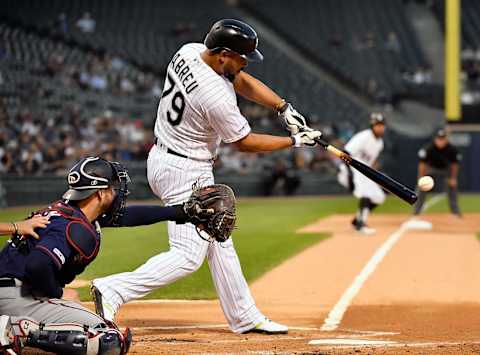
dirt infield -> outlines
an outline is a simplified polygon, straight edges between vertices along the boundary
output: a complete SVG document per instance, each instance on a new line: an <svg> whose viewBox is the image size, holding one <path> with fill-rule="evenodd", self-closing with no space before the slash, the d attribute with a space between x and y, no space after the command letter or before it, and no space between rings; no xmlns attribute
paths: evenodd
<svg viewBox="0 0 480 355"><path fill-rule="evenodd" d="M311 247L268 273L251 285L252 292L261 310L274 320L285 323L291 327L290 334L275 336L233 334L227 328L218 301L158 301L131 303L122 308L118 319L121 325L133 327L135 340L131 354L211 353L252 353L273 354L277 353L368 354L374 353L391 354L405 353L414 354L437 353L447 354L480 353L480 244L473 233L480 231L480 214L469 214L460 219L447 214L431 214L424 217L434 225L431 231L417 231L401 227L408 215L373 215L369 223L378 230L375 236L368 237L355 234L349 224L350 216L334 215L299 230L299 238L309 237L304 233L321 231L332 232L332 237ZM320 330L330 312L337 304L351 284L358 280L362 270L372 257L394 235L398 239L385 254L348 304L338 327L332 331Z"/></svg>

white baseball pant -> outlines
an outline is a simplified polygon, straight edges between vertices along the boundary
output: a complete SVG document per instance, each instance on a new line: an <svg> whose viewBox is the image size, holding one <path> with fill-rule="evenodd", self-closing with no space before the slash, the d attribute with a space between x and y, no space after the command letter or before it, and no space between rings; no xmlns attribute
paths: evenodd
<svg viewBox="0 0 480 355"><path fill-rule="evenodd" d="M353 194L358 199L362 198L366 198L370 199L372 203L379 205L385 201L385 194L381 187L377 184L359 172L352 168L353 176L354 189ZM337 176L337 179L341 185L348 188L348 169L346 164L340 165L340 170Z"/></svg>
<svg viewBox="0 0 480 355"><path fill-rule="evenodd" d="M215 242L210 243L200 238L192 224L177 225L173 222L168 222L168 229L170 249L166 252L156 255L132 272L121 273L94 280L95 284L102 294L114 306L118 307L122 304L132 300L140 298L152 291L186 276L195 271L201 266L206 256L222 309L231 329L236 333L240 333L250 329L265 319L261 312L257 308L241 269L240 263L231 238L221 245ZM147 175L149 183L154 193L167 205L179 204L187 200L192 191L192 186L197 180L204 186L214 183L212 164L208 162L197 161L176 156L168 153L161 147L154 145L149 155L147 163Z"/></svg>

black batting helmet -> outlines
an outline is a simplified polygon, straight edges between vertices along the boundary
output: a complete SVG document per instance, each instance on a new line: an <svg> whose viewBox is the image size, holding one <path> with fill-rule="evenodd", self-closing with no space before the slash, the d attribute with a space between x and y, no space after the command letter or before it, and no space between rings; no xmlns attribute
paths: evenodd
<svg viewBox="0 0 480 355"><path fill-rule="evenodd" d="M208 49L213 50L223 49L235 52L250 62L259 62L263 60L263 56L257 48L258 44L258 37L254 29L249 25L241 21L233 19L222 19L213 25L206 37L204 43Z"/></svg>
<svg viewBox="0 0 480 355"><path fill-rule="evenodd" d="M81 160L71 168L67 177L69 188L62 197L67 200L74 201L82 200L88 197L99 189L106 189L110 187L119 188L123 179L127 183L130 181L127 170L120 164L115 162L111 162L98 157L86 157Z"/></svg>

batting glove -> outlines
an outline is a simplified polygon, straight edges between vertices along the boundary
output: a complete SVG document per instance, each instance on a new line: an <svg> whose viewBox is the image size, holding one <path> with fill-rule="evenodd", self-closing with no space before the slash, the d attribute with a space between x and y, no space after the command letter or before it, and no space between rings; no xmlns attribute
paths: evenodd
<svg viewBox="0 0 480 355"><path fill-rule="evenodd" d="M298 133L294 135L292 135L293 140L295 141L294 146L297 147L308 146L312 147L318 144L315 139L320 137L322 136L322 132L317 130L309 130L311 131L306 131Z"/></svg>
<svg viewBox="0 0 480 355"><path fill-rule="evenodd" d="M284 121L286 125L286 129L293 135L294 135L302 131L312 131L312 129L307 126L306 119L299 112L295 110L291 104L287 103L279 110L279 117Z"/></svg>

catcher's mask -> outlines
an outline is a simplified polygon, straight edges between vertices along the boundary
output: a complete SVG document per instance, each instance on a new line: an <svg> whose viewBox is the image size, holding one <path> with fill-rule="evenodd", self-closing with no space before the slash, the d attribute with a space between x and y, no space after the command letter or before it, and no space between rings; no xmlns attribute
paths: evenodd
<svg viewBox="0 0 480 355"><path fill-rule="evenodd" d="M126 204L126 200L129 193L128 186L130 179L127 169L121 164L117 162L113 162L97 157L86 157L72 167L67 177L69 188L63 195L63 199L70 201L79 201L87 198L100 189L107 189L112 186L116 194L115 198L109 210L99 217L100 224L104 226L117 225L119 220L123 214Z"/></svg>

